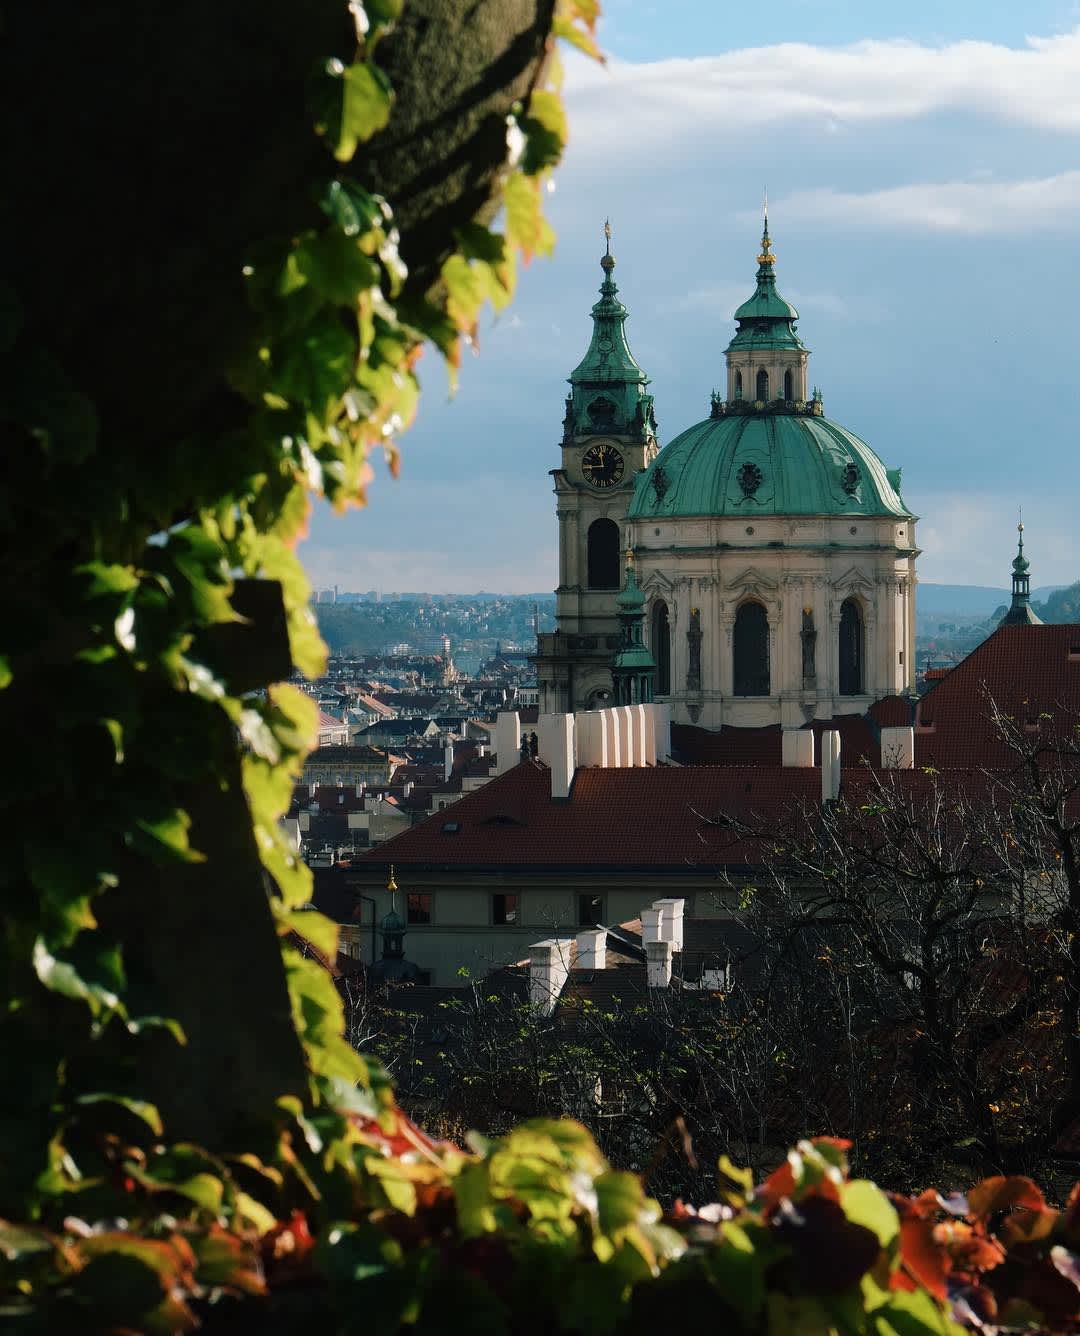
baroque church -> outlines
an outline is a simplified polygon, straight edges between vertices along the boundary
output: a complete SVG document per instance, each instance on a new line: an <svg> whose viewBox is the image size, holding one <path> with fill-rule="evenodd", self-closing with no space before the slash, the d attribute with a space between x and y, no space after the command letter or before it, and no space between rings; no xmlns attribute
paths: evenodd
<svg viewBox="0 0 1080 1336"><path fill-rule="evenodd" d="M809 351L797 331L798 311L779 295L766 214L754 292L735 312L736 329L726 351L726 390L712 393L707 417L660 448L648 377L635 360L626 337L627 309L618 297L609 228L589 350L570 375L559 466L553 472L558 528L557 630L538 638L537 662L542 713L569 713L651 698L669 704L672 721L706 728L790 726L864 712L876 699L914 693L916 519L900 495L900 470L887 468L868 444L825 416L821 392L808 389Z"/></svg>

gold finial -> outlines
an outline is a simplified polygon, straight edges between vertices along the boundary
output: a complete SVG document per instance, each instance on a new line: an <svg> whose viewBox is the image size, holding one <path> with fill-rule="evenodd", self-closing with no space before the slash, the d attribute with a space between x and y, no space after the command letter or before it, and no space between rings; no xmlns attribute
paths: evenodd
<svg viewBox="0 0 1080 1336"><path fill-rule="evenodd" d="M389 876L386 889L392 894L396 892L398 888L394 876L394 869L393 865L390 865Z"/></svg>
<svg viewBox="0 0 1080 1336"><path fill-rule="evenodd" d="M634 551L632 547L628 546L625 553L625 560L627 568L633 568L635 559L634 556Z"/></svg>
<svg viewBox="0 0 1080 1336"><path fill-rule="evenodd" d="M764 193L764 204L763 209L764 219L761 245L762 249L757 258L758 264L769 265L774 264L776 258L771 249L771 242L768 224L768 210L767 187Z"/></svg>
<svg viewBox="0 0 1080 1336"><path fill-rule="evenodd" d="M604 229L605 243L605 251L600 262L605 273L609 278L615 265L615 259L611 252L611 244L612 230L609 219L605 219Z"/></svg>

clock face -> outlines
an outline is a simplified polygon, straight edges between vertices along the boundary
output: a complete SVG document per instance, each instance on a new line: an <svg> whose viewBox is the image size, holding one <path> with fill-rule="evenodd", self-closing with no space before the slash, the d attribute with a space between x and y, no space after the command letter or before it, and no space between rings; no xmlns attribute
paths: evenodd
<svg viewBox="0 0 1080 1336"><path fill-rule="evenodd" d="M604 488L610 487L616 484L622 479L624 471L624 461L618 450L612 444L600 443L589 447L582 458L581 465L584 476L594 486Z"/></svg>

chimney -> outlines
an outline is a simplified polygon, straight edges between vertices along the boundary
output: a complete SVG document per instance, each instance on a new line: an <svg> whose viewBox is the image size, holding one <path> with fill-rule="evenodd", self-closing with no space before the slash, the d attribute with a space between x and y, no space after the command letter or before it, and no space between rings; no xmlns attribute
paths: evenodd
<svg viewBox="0 0 1080 1336"><path fill-rule="evenodd" d="M661 940L670 941L675 952L682 952L684 945L684 920L685 898L664 898L655 901L653 907L662 910L661 927Z"/></svg>
<svg viewBox="0 0 1080 1336"><path fill-rule="evenodd" d="M444 749L444 781L448 781L452 778L454 766L454 744L452 739L448 739L445 744Z"/></svg>
<svg viewBox="0 0 1080 1336"><path fill-rule="evenodd" d="M641 725L643 729L643 751L642 764L646 766L655 766L657 762L656 729L654 714L655 707L652 703L635 707L641 714Z"/></svg>
<svg viewBox="0 0 1080 1336"><path fill-rule="evenodd" d="M575 771L574 716L570 714L556 714L543 717L548 721L546 736L548 752L547 760L551 773L551 795L553 799L568 799Z"/></svg>
<svg viewBox="0 0 1080 1336"><path fill-rule="evenodd" d="M814 734L811 729L795 728L784 728L782 732L782 763L784 767L797 768L813 768L815 763L814 754Z"/></svg>
<svg viewBox="0 0 1080 1336"><path fill-rule="evenodd" d="M882 768L914 769L914 729L910 726L904 727L882 727L880 739Z"/></svg>
<svg viewBox="0 0 1080 1336"><path fill-rule="evenodd" d="M647 960L647 983L649 988L668 988L671 982L673 950L672 943L668 941L649 941L646 946Z"/></svg>
<svg viewBox="0 0 1080 1336"><path fill-rule="evenodd" d="M631 708L627 706L614 706L611 711L615 718L615 727L619 742L619 756L618 765L622 768L631 768L636 764L634 752L634 741Z"/></svg>
<svg viewBox="0 0 1080 1336"><path fill-rule="evenodd" d="M608 757L602 711L582 711L575 714L575 740L578 764L582 766L607 767Z"/></svg>
<svg viewBox="0 0 1080 1336"><path fill-rule="evenodd" d="M611 768L619 768L624 763L619 728L618 730L616 711L610 708L600 712L604 741L604 747L606 758L605 764Z"/></svg>
<svg viewBox="0 0 1080 1336"><path fill-rule="evenodd" d="M654 702L651 707L653 716L655 735L655 750L657 763L662 763L671 759L671 728L670 705L665 702Z"/></svg>
<svg viewBox="0 0 1080 1336"><path fill-rule="evenodd" d="M521 738L520 717L517 712L498 712L496 720L495 739L496 761L496 774L501 775L519 763Z"/></svg>
<svg viewBox="0 0 1080 1336"><path fill-rule="evenodd" d="M568 939L548 939L531 946L528 967L529 1001L543 1016L550 1016L553 1012L569 973L569 965L572 942Z"/></svg>
<svg viewBox="0 0 1080 1336"><path fill-rule="evenodd" d="M841 782L840 735L837 730L824 730L821 735L821 766L822 804L838 800Z"/></svg>
<svg viewBox="0 0 1080 1336"><path fill-rule="evenodd" d="M642 911L640 916L642 927L642 941L647 948L650 943L662 941L663 910L654 904Z"/></svg>
<svg viewBox="0 0 1080 1336"><path fill-rule="evenodd" d="M582 929L577 935L577 966L582 969L601 970L606 969L606 950L607 930L602 928Z"/></svg>

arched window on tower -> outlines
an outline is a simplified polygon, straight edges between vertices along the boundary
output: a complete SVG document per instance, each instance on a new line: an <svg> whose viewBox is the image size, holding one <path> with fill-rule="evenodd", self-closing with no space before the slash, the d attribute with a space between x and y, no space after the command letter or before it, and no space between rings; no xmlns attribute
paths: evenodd
<svg viewBox="0 0 1080 1336"><path fill-rule="evenodd" d="M616 589L620 587L620 537L618 525L610 519L600 517L590 525L587 534L587 585L593 589Z"/></svg>
<svg viewBox="0 0 1080 1336"><path fill-rule="evenodd" d="M741 399L743 395L743 379L741 370L736 370L734 381L734 398Z"/></svg>
<svg viewBox="0 0 1080 1336"><path fill-rule="evenodd" d="M757 372L756 383L756 400L764 402L768 402L769 392L769 379L768 372L763 368Z"/></svg>
<svg viewBox="0 0 1080 1336"><path fill-rule="evenodd" d="M791 402L794 398L793 387L793 378L792 371L789 369L784 372L784 399Z"/></svg>
<svg viewBox="0 0 1080 1336"><path fill-rule="evenodd" d="M733 665L734 695L739 696L768 696L770 692L769 628L766 611L761 603L750 601L741 605L736 614L733 632Z"/></svg>
<svg viewBox="0 0 1080 1336"><path fill-rule="evenodd" d="M651 649L656 668L655 691L658 696L667 696L671 690L671 642L669 614L667 604L661 600L654 603L651 625Z"/></svg>
<svg viewBox="0 0 1080 1336"><path fill-rule="evenodd" d="M849 598L842 603L839 627L839 693L845 697L864 694L864 633L862 613L859 605L855 599Z"/></svg>

